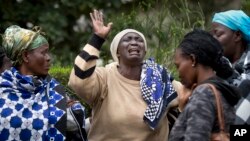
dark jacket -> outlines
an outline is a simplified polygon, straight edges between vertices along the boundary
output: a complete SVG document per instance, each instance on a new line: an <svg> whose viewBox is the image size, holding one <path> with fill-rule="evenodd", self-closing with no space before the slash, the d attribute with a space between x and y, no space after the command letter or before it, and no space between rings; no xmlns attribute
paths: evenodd
<svg viewBox="0 0 250 141"><path fill-rule="evenodd" d="M204 83L212 83L217 89L220 93L224 116L225 114L225 128L228 133L229 131L229 126L234 123L235 115L234 105L238 103L239 97L239 92L237 88L229 85L219 78L215 77L207 80L202 84L196 87L193 92L183 112L179 116L170 134L169 141L179 141L183 140L188 141L210 141L210 136L212 132L218 132L219 130L217 115L215 98L211 88Z"/></svg>

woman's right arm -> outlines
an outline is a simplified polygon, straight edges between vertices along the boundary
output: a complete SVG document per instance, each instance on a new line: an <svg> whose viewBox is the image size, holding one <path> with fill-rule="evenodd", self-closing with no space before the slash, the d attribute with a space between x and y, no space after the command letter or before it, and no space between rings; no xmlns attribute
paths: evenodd
<svg viewBox="0 0 250 141"><path fill-rule="evenodd" d="M68 84L76 93L79 96L86 102L91 105L93 104L93 103L100 93L101 88L100 83L106 79L102 79L104 74L104 71L98 74L96 68L96 62L99 57L99 51L101 46L104 41L105 40L101 38L94 34L88 44L85 45L83 49L80 53L75 59L74 66L72 70L70 75Z"/></svg>
<svg viewBox="0 0 250 141"><path fill-rule="evenodd" d="M96 10L94 10L94 12L90 14L92 21L94 32L94 33L88 44L85 45L83 49L80 53L76 58L74 63L74 67L71 72L68 85L82 98L89 104L92 105L100 94L101 94L103 89L102 90L103 85L101 84L105 84L105 73L103 69L96 69L96 62L99 57L100 49L105 40L105 39L109 32L111 28L112 23L109 23L106 27L103 23L103 20L102 13Z"/></svg>

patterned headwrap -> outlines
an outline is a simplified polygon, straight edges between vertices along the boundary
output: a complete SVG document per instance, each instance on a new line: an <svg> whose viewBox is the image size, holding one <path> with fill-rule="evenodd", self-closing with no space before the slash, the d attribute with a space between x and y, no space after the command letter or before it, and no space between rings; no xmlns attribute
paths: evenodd
<svg viewBox="0 0 250 141"><path fill-rule="evenodd" d="M22 56L23 51L31 50L42 46L43 45L48 45L48 41L41 35L40 34L40 30L36 31L37 32L34 31L22 28L16 25L12 25L6 29L4 33L3 38L2 46L4 47L6 54L10 59L15 67L15 65L17 65L21 64L23 60L22 59L21 54Z"/></svg>
<svg viewBox="0 0 250 141"><path fill-rule="evenodd" d="M221 24L233 30L237 31L241 31L243 35L243 37L249 44L250 42L250 17L247 15L241 10L228 10L230 11L220 12L215 14L213 18L212 22L216 22Z"/></svg>
<svg viewBox="0 0 250 141"><path fill-rule="evenodd" d="M147 45L146 40L143 34L140 32L136 30L132 29L126 29L122 31L117 34L114 38L111 44L110 49L113 59L115 62L119 62L117 55L117 52L118 46L122 37L128 33L136 33L140 35L143 39L145 46L145 50L147 50Z"/></svg>

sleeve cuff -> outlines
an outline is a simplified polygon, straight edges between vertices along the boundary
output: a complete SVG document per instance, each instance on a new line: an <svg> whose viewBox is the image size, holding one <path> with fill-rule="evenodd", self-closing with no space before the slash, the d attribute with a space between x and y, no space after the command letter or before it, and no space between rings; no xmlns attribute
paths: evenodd
<svg viewBox="0 0 250 141"><path fill-rule="evenodd" d="M88 43L89 44L99 50L100 50L101 47L105 40L105 39L102 38L95 34L93 34Z"/></svg>

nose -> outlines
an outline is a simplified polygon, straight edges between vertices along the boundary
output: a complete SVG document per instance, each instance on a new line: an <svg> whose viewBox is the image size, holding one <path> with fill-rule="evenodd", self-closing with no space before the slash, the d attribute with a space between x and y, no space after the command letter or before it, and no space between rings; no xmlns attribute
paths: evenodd
<svg viewBox="0 0 250 141"><path fill-rule="evenodd" d="M51 56L48 54L46 54L46 59L49 63L51 59Z"/></svg>
<svg viewBox="0 0 250 141"><path fill-rule="evenodd" d="M131 44L137 44L137 41L134 39L132 39L131 42Z"/></svg>
<svg viewBox="0 0 250 141"><path fill-rule="evenodd" d="M218 37L214 34L212 34L213 37L218 40Z"/></svg>

